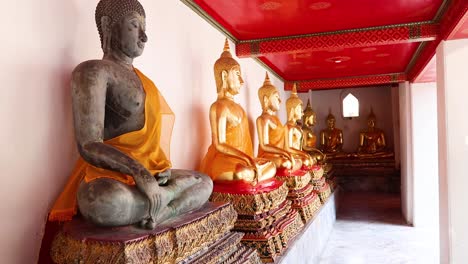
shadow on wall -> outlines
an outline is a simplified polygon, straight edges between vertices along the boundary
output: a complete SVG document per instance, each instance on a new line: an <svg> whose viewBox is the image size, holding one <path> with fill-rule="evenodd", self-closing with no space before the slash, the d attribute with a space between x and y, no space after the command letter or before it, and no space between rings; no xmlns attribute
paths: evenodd
<svg viewBox="0 0 468 264"><path fill-rule="evenodd" d="M192 157L198 157L196 161L194 169L199 170L201 162L205 155L207 151L208 147L200 147L203 146L209 146L211 143L211 137L205 137L204 135L208 134L212 135L211 134L209 119L209 115L202 105L198 104L194 104L192 108L192 113L196 118L192 121L194 125L193 135L197 138L192 142L199 147L192 148L197 151L191 154Z"/></svg>
<svg viewBox="0 0 468 264"><path fill-rule="evenodd" d="M36 261L41 247L41 242L50 234L44 234L48 213L58 195L62 190L78 156L74 139L70 83L72 70L77 63L74 59L74 55L81 54L80 47L83 40L76 34L75 30L78 24L79 16L77 1L50 1L38 3L41 10L47 8L48 12L37 12L40 17L53 17L47 23L40 26L43 30L45 38L51 37L50 43L55 45L44 48L44 53L38 56L50 58L46 61L41 61L40 69L36 68L30 69L31 75L24 72L24 76L33 76L39 73L43 74L35 85L37 89L42 89L39 93L46 93L41 107L30 105L26 107L33 107L36 112L38 118L43 120L40 125L44 130L41 138L35 142L37 153L33 154L38 157L35 164L44 164L37 167L28 179L30 191L22 190L21 194L23 201L34 205L34 209L30 210L30 214L35 214L36 218L29 216L29 225L20 227L24 235L17 247L10 250L17 255L15 263L32 263ZM36 132L34 127L31 127L31 135ZM36 4L32 4L30 8L35 8ZM48 247L45 252L48 258ZM41 218L37 222L37 216ZM35 238L31 239L33 233Z"/></svg>

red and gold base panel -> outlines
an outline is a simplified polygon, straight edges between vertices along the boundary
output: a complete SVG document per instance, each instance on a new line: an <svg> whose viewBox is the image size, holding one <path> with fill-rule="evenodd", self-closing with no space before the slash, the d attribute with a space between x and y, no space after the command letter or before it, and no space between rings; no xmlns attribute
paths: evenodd
<svg viewBox="0 0 468 264"><path fill-rule="evenodd" d="M321 206L321 201L318 195L313 191L314 189L310 183L316 177L310 177L313 175L319 175L321 179L323 174L323 170L321 166L313 166L302 170L293 171L285 170L281 170L277 171L276 178L285 182L286 182L289 189L287 199L292 202L292 208L298 211L304 224L310 221Z"/></svg>
<svg viewBox="0 0 468 264"><path fill-rule="evenodd" d="M298 190L290 190L288 196L288 200L292 200L292 208L298 211L304 224L308 223L315 216L322 205L321 201L319 197L315 191L313 191L313 185L309 184L302 189Z"/></svg>
<svg viewBox="0 0 468 264"><path fill-rule="evenodd" d="M323 204L325 203L331 194L331 189L328 183L327 182L325 177L320 178L322 179L316 180L311 180L311 184L312 184L314 190L318 195L319 196L322 203Z"/></svg>
<svg viewBox="0 0 468 264"><path fill-rule="evenodd" d="M210 197L210 201L220 201L232 203L233 207L238 212L238 217L233 230L246 233L241 242L248 247L256 249L262 261L266 263L272 262L280 256L288 246L291 239L297 235L304 225L298 212L291 207L292 202L287 199L288 191L287 183L276 179L272 179L253 186L240 182L214 182L214 191ZM309 185L310 179L309 173L305 182L301 181L291 181L292 186Z"/></svg>
<svg viewBox="0 0 468 264"><path fill-rule="evenodd" d="M270 263L275 261L287 248L292 239L303 229L304 225L297 212L291 209L286 215L270 226L264 229L253 232L246 232L242 241L243 244L256 249L261 259L265 263Z"/></svg>
<svg viewBox="0 0 468 264"><path fill-rule="evenodd" d="M285 183L275 179L271 179L253 186L242 181L237 181L215 182L213 192L210 198L210 202L230 202L234 207L234 208L239 215L255 215L268 212L273 209L277 208L280 204L284 202L288 193L288 189Z"/></svg>
<svg viewBox="0 0 468 264"><path fill-rule="evenodd" d="M198 210L162 224L153 230L145 230L130 226L106 228L102 227L97 227L81 219L75 219L65 224L52 243L51 256L56 264L75 263L92 264L99 263L105 264L116 263L122 264L131 263L175 263L182 262L191 264L193 259L211 259L207 263L220 263L215 260L233 258L235 263L259 263L259 258L254 253L238 246L244 234L231 232L238 214L230 204L208 203Z"/></svg>

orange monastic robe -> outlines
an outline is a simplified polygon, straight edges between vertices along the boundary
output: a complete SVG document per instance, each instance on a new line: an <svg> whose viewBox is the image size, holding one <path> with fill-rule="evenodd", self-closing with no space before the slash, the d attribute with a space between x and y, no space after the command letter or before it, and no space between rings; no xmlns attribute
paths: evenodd
<svg viewBox="0 0 468 264"><path fill-rule="evenodd" d="M111 145L138 161L153 174L169 169L171 167L171 163L168 158L169 152L168 152L174 119L174 115L164 99L152 81L135 68L135 71L139 78L146 93L145 106L145 123L143 128L139 130L130 132L105 141L104 143ZM129 185L135 185L133 177L122 173L96 167L79 158L75 167L63 191L56 201L49 215L49 221L65 221L70 220L77 211L77 192L79 185L82 180L89 182L99 178L110 178Z"/></svg>
<svg viewBox="0 0 468 264"><path fill-rule="evenodd" d="M213 144L211 144L208 149L207 153L201 162L200 171L210 176L215 181L219 175L225 172L234 172L238 163L247 165L244 161L218 152ZM240 118L241 122L237 124L228 123L226 129L226 144L227 144L243 152L252 157L253 157L253 146L249 129L248 120L244 110L239 106L239 112L243 113Z"/></svg>
<svg viewBox="0 0 468 264"><path fill-rule="evenodd" d="M273 119L277 129L273 129L269 128L268 130L268 134L269 140L268 145L272 145L279 148L283 149L284 148L285 140L285 129L280 120L277 116L272 116ZM266 153L259 147L258 153L258 157L263 158L267 158L272 154ZM276 155L272 155L275 156L276 158Z"/></svg>

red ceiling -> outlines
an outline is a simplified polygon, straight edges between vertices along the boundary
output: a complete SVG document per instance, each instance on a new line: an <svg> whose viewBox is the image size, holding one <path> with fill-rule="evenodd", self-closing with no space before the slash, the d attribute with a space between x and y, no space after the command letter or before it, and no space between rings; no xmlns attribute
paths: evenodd
<svg viewBox="0 0 468 264"><path fill-rule="evenodd" d="M453 31L449 36L448 38L451 39L457 39L468 38L468 11L467 11L459 22L455 27Z"/></svg>
<svg viewBox="0 0 468 264"><path fill-rule="evenodd" d="M273 54L261 57L262 61L275 70L281 76L286 80L306 80L320 78L333 78L354 76L371 75L386 73L393 73L404 72L406 66L412 57L413 54L418 47L420 43L404 43L406 44L386 45L373 47L359 48L351 48L334 51L322 51L293 54Z"/></svg>
<svg viewBox="0 0 468 264"><path fill-rule="evenodd" d="M228 0L193 0L203 9L239 40L276 37L342 30L346 29L370 27L432 20L443 0L321 0L317 1L297 0L244 0L240 1Z"/></svg>
<svg viewBox="0 0 468 264"><path fill-rule="evenodd" d="M432 58L426 66L422 71L419 76L418 75L414 81L416 83L420 83L435 82L436 80L436 56L433 56Z"/></svg>
<svg viewBox="0 0 468 264"><path fill-rule="evenodd" d="M365 83L380 84L393 83L406 80L423 82L435 80L435 61L430 62L441 39L468 38L468 0L276 0L181 0L232 38L237 44L236 51L239 56L257 57L280 77L284 79L286 88L293 82L300 82L309 89L322 89L355 86Z"/></svg>

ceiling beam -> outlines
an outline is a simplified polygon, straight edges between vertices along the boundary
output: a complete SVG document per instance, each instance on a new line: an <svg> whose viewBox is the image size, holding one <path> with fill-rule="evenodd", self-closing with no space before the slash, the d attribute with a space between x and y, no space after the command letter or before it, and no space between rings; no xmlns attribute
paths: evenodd
<svg viewBox="0 0 468 264"><path fill-rule="evenodd" d="M236 46L236 53L238 57L252 57L263 56L271 54L288 53L297 53L324 50L363 47L394 44L414 42L431 41L436 39L439 29L439 24L429 22L423 22L393 25L377 27L338 31L285 37L260 39L243 41L239 41Z"/></svg>
<svg viewBox="0 0 468 264"><path fill-rule="evenodd" d="M393 73L389 74L360 76L347 77L327 79L318 79L298 81L284 81L284 90L291 90L295 82L297 85L298 92L306 92L309 90L314 90L335 89L347 87L367 86L374 85L380 85L387 84L400 83L406 81L407 77L405 73Z"/></svg>
<svg viewBox="0 0 468 264"><path fill-rule="evenodd" d="M422 72L428 63L429 63L436 52L436 50L442 40L447 40L452 33L464 18L468 12L468 1L464 0L453 0L448 7L443 16L441 16L440 25L440 33L435 41L433 41L424 46L421 52L417 52L414 56L411 63L408 66L406 72L408 73L408 77L409 81L414 82Z"/></svg>

